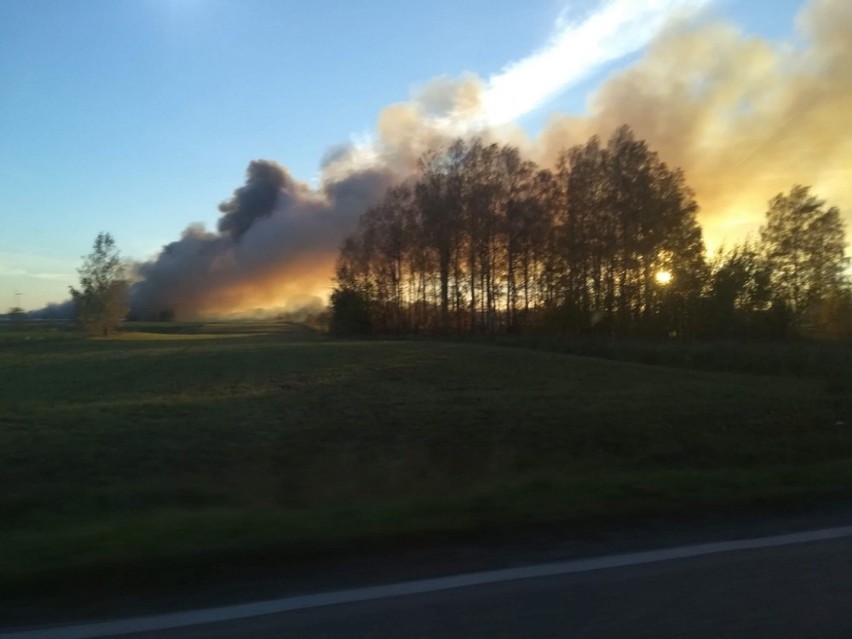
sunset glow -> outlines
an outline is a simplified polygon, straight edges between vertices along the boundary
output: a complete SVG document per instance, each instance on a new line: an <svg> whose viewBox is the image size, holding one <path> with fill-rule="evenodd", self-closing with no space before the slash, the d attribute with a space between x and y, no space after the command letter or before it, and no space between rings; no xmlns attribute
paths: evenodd
<svg viewBox="0 0 852 639"><path fill-rule="evenodd" d="M847 0L780 0L772 3L725 3L718 0L573 0L458 4L439 0L414 10L402 4L385 7L379 27L373 16L348 5L333 12L308 6L297 16L278 3L175 1L153 3L52 3L12 1L0 7L0 34L11 52L0 83L7 100L0 128L1 147L16 150L0 158L0 179L8 222L0 248L0 306L37 310L67 300L81 252L99 230L113 233L124 258L136 265L147 307L165 306L186 317L305 307L305 300L327 300L340 246L366 209L380 201L389 187L416 177L420 157L456 136L480 136L484 142L510 145L546 172L557 168L560 153L595 136L604 141L625 123L670 167L681 169L697 206L696 215L708 253L756 237L770 199L796 184L809 185L850 223L852 147L847 143L852 93L852 19ZM253 206L235 206L226 224L219 206L240 183L246 166L259 159L280 166L286 178L276 203L263 192ZM667 285L673 278L668 270L651 276L651 284ZM660 265L678 263L658 256Z"/></svg>

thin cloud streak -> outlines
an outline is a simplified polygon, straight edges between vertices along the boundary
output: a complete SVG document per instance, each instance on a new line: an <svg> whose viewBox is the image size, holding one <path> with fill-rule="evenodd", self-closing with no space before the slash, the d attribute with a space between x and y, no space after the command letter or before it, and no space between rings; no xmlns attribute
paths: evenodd
<svg viewBox="0 0 852 639"><path fill-rule="evenodd" d="M30 278L61 282L68 283L73 282L73 276L68 273L34 272L31 272L25 269L17 267L5 267L0 264L0 276L4 276L26 278Z"/></svg>
<svg viewBox="0 0 852 639"><path fill-rule="evenodd" d="M508 66L502 72L489 78L483 97L483 104L486 123L491 126L500 126L513 121L543 105L563 90L588 76L603 65L640 50L649 44L674 16L693 15L710 4L711 0L608 0L604 6L584 19L566 24L563 15L557 22L557 31L543 48L529 56Z"/></svg>

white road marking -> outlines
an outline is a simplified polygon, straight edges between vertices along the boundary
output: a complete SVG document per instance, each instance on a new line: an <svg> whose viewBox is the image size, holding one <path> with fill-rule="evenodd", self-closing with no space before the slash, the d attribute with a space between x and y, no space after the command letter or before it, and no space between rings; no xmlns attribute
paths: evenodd
<svg viewBox="0 0 852 639"><path fill-rule="evenodd" d="M766 537L728 541L655 550L488 571L317 594L304 595L252 603L69 626L0 633L2 639L89 639L149 631L164 630L261 616L320 607L420 594L526 579L586 572L682 559L729 552L767 548L852 537L852 525Z"/></svg>

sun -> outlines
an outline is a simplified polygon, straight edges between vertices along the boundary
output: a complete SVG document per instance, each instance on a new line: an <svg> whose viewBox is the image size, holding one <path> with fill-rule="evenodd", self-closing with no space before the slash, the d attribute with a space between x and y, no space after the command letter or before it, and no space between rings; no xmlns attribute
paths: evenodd
<svg viewBox="0 0 852 639"><path fill-rule="evenodd" d="M671 272L667 271L658 271L655 276L656 281L660 284L664 285L669 284L672 280L672 276Z"/></svg>

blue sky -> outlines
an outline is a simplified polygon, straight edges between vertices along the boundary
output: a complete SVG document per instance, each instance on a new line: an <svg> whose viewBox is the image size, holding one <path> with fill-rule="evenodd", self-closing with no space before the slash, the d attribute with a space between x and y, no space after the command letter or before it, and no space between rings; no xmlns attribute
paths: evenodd
<svg viewBox="0 0 852 639"><path fill-rule="evenodd" d="M275 159L305 181L315 177L323 154L331 147L371 131L382 108L409 98L411 91L439 75L458 76L469 71L485 79L546 44L559 17L593 11L599 3L576 0L436 0L420 4L386 0L352 4L329 0L300 3L271 0L77 0L4 0L0 7L0 216L4 223L0 243L0 311L13 304L18 290L27 309L64 299L79 262L99 230L113 232L124 255L142 260L173 239L192 221L215 225L218 204L240 185L250 159ZM715 0L708 11L738 23L743 30L774 39L788 38L800 0ZM604 75L639 55L634 54L610 63L519 120L533 134L553 111L579 112Z"/></svg>

